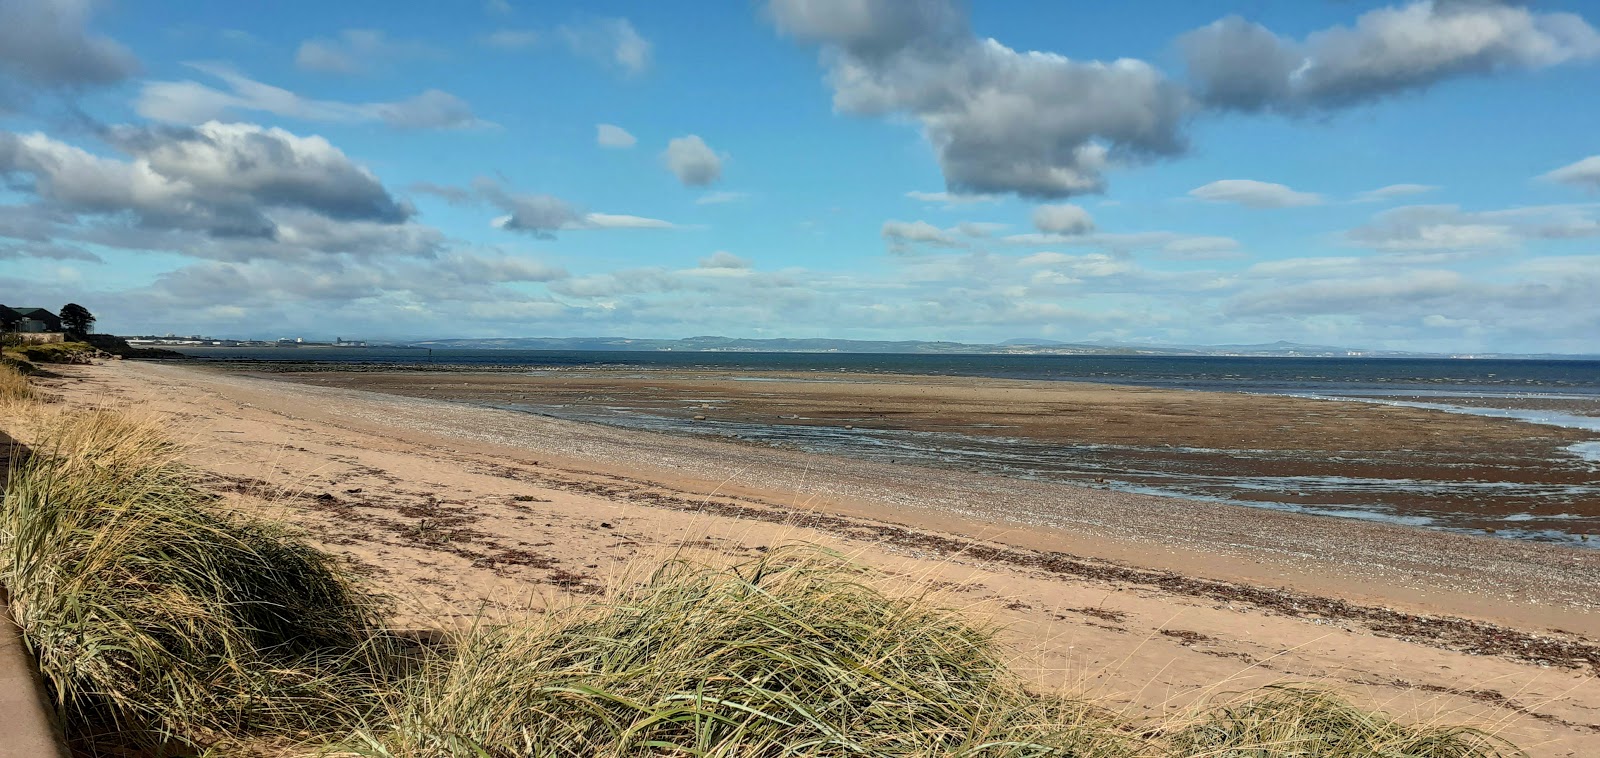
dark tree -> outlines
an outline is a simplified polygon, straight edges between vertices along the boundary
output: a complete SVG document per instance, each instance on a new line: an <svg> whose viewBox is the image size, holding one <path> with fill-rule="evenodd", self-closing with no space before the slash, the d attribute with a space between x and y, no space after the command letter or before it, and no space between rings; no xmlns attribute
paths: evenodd
<svg viewBox="0 0 1600 758"><path fill-rule="evenodd" d="M62 307L58 315L66 332L80 336L89 334L96 319L86 308L75 303L70 303Z"/></svg>

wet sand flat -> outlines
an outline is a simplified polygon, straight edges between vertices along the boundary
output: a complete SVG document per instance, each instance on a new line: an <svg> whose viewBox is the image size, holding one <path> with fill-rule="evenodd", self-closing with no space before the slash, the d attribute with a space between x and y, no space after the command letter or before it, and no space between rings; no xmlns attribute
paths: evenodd
<svg viewBox="0 0 1600 758"><path fill-rule="evenodd" d="M1467 530L1581 540L1592 532L1600 541L1600 471L1565 448L1597 437L1592 432L1415 408L1270 395L1189 391L1067 382L817 373L580 370L517 373L369 371L275 372L275 378L426 398L456 400L622 423L655 420L655 428L760 441L794 441L811 450L840 442L838 453L929 465L967 464L970 470L995 461L1021 474L1155 492L1279 504ZM877 446L849 446L846 428L856 437L912 432L959 437L957 451L922 438L886 437Z"/></svg>

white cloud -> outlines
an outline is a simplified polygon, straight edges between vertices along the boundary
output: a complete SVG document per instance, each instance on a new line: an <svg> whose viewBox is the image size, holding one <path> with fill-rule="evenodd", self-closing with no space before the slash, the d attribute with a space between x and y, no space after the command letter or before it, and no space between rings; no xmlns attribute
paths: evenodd
<svg viewBox="0 0 1600 758"><path fill-rule="evenodd" d="M30 176L32 192L42 201L66 213L100 215L133 214L146 227L193 229L223 236L275 236L284 232L265 211L274 208L307 210L334 219L398 223L412 215L410 209L393 198L373 175L320 137L301 137L280 129L266 129L255 125L209 122L193 129L111 128L105 135L114 145L134 158L127 162L101 157L38 133L19 135L0 131L0 174Z"/></svg>
<svg viewBox="0 0 1600 758"><path fill-rule="evenodd" d="M677 228L675 224L662 220L631 215L596 213L584 213L575 221L563 225L563 229L670 229Z"/></svg>
<svg viewBox="0 0 1600 758"><path fill-rule="evenodd" d="M449 93L438 90L427 90L409 99L391 102L354 103L306 98L291 91L252 80L223 65L190 63L191 68L219 79L229 87L227 92L192 81L152 81L144 84L134 106L141 116L166 123L191 124L227 118L241 112L267 112L280 116L311 121L346 123L376 121L401 129L437 129L482 127L490 124L475 117L467 103Z"/></svg>
<svg viewBox="0 0 1600 758"><path fill-rule="evenodd" d="M648 70L652 59L652 44L637 32L629 20L625 18L602 18L560 27L559 31L573 52L619 69L629 75L639 75Z"/></svg>
<svg viewBox="0 0 1600 758"><path fill-rule="evenodd" d="M1423 325L1431 328L1456 329L1478 328L1482 323L1476 319L1464 318L1452 318L1439 314L1430 314L1422 319Z"/></svg>
<svg viewBox="0 0 1600 758"><path fill-rule="evenodd" d="M1242 179L1230 179L1215 181L1194 189L1187 193L1192 197L1212 202L1229 202L1253 208L1278 208L1317 205L1323 202L1321 195L1294 190L1287 185Z"/></svg>
<svg viewBox="0 0 1600 758"><path fill-rule="evenodd" d="M365 72L377 64L393 60L423 58L439 59L443 57L443 52L425 43L390 39L383 31L371 29L347 29L342 31L337 39L320 38L304 40L296 51L295 63L301 69L314 72L349 75Z"/></svg>
<svg viewBox="0 0 1600 758"><path fill-rule="evenodd" d="M1585 158L1574 163L1554 170L1542 175L1542 179L1568 184L1589 190L1600 191L1600 155L1596 155Z"/></svg>
<svg viewBox="0 0 1600 758"><path fill-rule="evenodd" d="M722 168L722 158L705 143L699 136L693 134L670 140L663 157L669 169L676 175L680 182L687 186L705 186L716 182L721 178Z"/></svg>
<svg viewBox="0 0 1600 758"><path fill-rule="evenodd" d="M1189 109L1189 97L1154 68L1140 60L1080 61L1045 52L1020 52L973 33L962 9L946 0L771 0L767 9L779 28L797 38L821 44L837 111L864 116L911 115L922 125L924 136L937 155L949 189L967 194L1012 193L1030 197L1055 198L1101 191L1112 154L1121 162L1176 155L1186 148L1180 129Z"/></svg>
<svg viewBox="0 0 1600 758"><path fill-rule="evenodd" d="M882 225L880 233L892 253L907 254L912 252L914 244L928 245L940 247L960 247L962 244L953 231L943 229L922 220L909 222L896 220L888 220Z"/></svg>
<svg viewBox="0 0 1600 758"><path fill-rule="evenodd" d="M1420 306L1431 309L1440 304L1457 304L1474 286L1470 280L1455 271L1417 269L1356 278L1331 278L1253 291L1239 295L1229 303L1227 312L1242 315L1299 313L1390 313L1397 304L1413 307Z"/></svg>
<svg viewBox="0 0 1600 758"><path fill-rule="evenodd" d="M1534 69L1600 56L1600 35L1577 14L1535 11L1522 5L1481 0L1421 0L1404 5L1379 8L1360 15L1353 27L1339 26L1313 32L1303 41L1286 40L1262 26L1232 15L1180 38L1190 77L1206 104L1221 108L1292 111L1343 107L1407 91L1423 89L1451 78L1490 74L1507 69Z"/></svg>
<svg viewBox="0 0 1600 758"><path fill-rule="evenodd" d="M581 211L568 201L552 195L519 193L509 191L493 180L482 178L474 182L472 194L506 213L492 220L492 226L509 231L519 232L542 238L553 238L555 231L570 230L633 229L675 229L676 225L663 220L633 215Z"/></svg>
<svg viewBox="0 0 1600 758"><path fill-rule="evenodd" d="M709 269L749 269L751 265L749 261L726 251L719 250L708 256L700 259L698 263L700 268Z"/></svg>
<svg viewBox="0 0 1600 758"><path fill-rule="evenodd" d="M625 149L633 147L637 141L635 137L624 129L614 124L597 124L596 142L600 147L616 149Z"/></svg>
<svg viewBox="0 0 1600 758"><path fill-rule="evenodd" d="M1515 248L1525 240L1544 239L1570 239L1600 236L1600 205L1566 205L1532 206L1491 211L1467 212L1454 205L1417 205L1399 207L1379 213L1370 223L1347 231L1344 238L1352 244L1390 252L1431 251L1466 253L1489 250Z"/></svg>
<svg viewBox="0 0 1600 758"><path fill-rule="evenodd" d="M1164 258L1180 260L1227 260L1245 257L1239 242L1233 238L1222 236L1193 236L1174 239L1164 244L1161 249Z"/></svg>
<svg viewBox="0 0 1600 758"><path fill-rule="evenodd" d="M1403 197L1436 191L1439 187L1432 185L1401 183L1390 185L1358 194L1355 199L1356 202L1380 202Z"/></svg>
<svg viewBox="0 0 1600 758"><path fill-rule="evenodd" d="M1064 235L1080 235L1093 231L1095 227L1093 220L1089 213L1081 207L1070 204L1060 204L1056 205L1043 205L1036 208L1032 215L1033 226L1042 233Z"/></svg>

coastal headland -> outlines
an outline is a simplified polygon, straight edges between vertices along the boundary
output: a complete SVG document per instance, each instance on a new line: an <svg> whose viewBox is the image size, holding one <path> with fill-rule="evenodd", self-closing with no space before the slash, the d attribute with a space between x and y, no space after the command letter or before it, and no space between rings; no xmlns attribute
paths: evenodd
<svg viewBox="0 0 1600 758"><path fill-rule="evenodd" d="M286 381L192 366L121 362L62 368L39 385L68 403L135 409L164 419L212 488L232 507L286 521L359 566L377 586L395 595L414 625L448 627L488 616L519 614L593 594L637 568L678 552L746 557L789 542L819 542L1005 624L1019 666L1043 688L1066 688L1145 710L1175 709L1211 694L1277 682L1324 684L1413 721L1470 721L1488 725L1536 756L1580 756L1600 739L1600 551L955 470L599 425L487 406L468 392L503 393L515 377L316 373ZM1248 408L1202 393L1181 393L1184 412L1162 391L1063 386L1073 399L980 382L888 381L840 390L831 383L690 378L661 395L674 412L705 416L707 425L787 414L918 432L946 423L982 435L985 424L1004 423L1007 437L1047 440L1069 428L1106 444L1152 443L1227 449L1219 434L1252 434L1256 450L1307 449L1274 413L1297 398L1251 398ZM1510 422L1388 407L1339 404L1314 436L1344 451L1406 449L1437 458L1522 454L1529 461L1584 437L1561 429L1529 431ZM658 378L572 379L560 389L576 397L626 389L641 398ZM1232 414L1229 431L1210 428L1218 414Z"/></svg>

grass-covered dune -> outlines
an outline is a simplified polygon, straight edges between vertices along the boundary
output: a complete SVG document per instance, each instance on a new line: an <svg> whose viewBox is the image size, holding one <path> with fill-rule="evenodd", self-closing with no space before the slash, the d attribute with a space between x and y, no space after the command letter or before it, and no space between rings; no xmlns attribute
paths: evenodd
<svg viewBox="0 0 1600 758"><path fill-rule="evenodd" d="M1161 758L1469 758L1518 755L1515 749L1471 728L1403 725L1325 692L1288 686L1248 692L1158 721L1121 716L1113 705L1036 693L1008 666L994 629L910 592L892 591L871 571L818 548L790 547L732 567L673 562L596 602L572 606L526 622L431 636L427 645L389 628L387 600L364 589L345 565L281 527L228 513L199 486L159 427L111 412L44 406L15 371L0 367L2 427L31 446L11 469L0 509L0 582L77 753L84 755L334 755L406 758L507 758L525 756L1025 756Z"/></svg>

